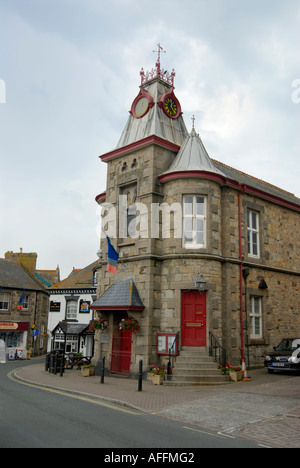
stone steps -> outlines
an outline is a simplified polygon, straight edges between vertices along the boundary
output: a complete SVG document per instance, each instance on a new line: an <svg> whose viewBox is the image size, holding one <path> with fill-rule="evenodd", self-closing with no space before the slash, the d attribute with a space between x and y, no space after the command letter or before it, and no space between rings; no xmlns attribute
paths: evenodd
<svg viewBox="0 0 300 468"><path fill-rule="evenodd" d="M229 382L229 376L225 376L219 369L213 358L208 355L208 350L205 348L183 348L176 360L176 362L173 369L172 376L167 376L167 379L164 383L164 385L175 386L196 386L207 385L223 385Z"/></svg>

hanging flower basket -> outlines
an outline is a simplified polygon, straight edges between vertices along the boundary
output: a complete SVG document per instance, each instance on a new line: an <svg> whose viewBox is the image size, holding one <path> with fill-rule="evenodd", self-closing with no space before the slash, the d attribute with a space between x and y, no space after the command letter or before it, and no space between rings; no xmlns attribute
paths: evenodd
<svg viewBox="0 0 300 468"><path fill-rule="evenodd" d="M129 331L135 333L140 330L140 326L138 320L130 318L126 319L122 319L119 325L119 327L120 331L124 332Z"/></svg>
<svg viewBox="0 0 300 468"><path fill-rule="evenodd" d="M93 332L96 330L103 330L107 328L108 326L108 324L106 320L104 319L97 319L99 320L94 320L90 321L89 326L89 332Z"/></svg>

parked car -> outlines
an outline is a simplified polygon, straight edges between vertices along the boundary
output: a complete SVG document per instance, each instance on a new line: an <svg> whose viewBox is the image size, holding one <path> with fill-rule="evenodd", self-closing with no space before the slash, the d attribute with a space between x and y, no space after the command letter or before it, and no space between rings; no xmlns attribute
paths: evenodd
<svg viewBox="0 0 300 468"><path fill-rule="evenodd" d="M274 352L270 352L265 357L264 365L268 370L269 373L272 373L276 370L283 371L296 372L300 372L300 337L298 338L287 338L283 339L279 345L274 348Z"/></svg>

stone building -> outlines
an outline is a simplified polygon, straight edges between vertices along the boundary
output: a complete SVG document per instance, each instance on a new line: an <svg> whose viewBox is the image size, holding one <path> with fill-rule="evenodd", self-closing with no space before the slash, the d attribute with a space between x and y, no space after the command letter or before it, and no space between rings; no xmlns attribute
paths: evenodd
<svg viewBox="0 0 300 468"><path fill-rule="evenodd" d="M194 129L189 134L184 123L180 103L174 91L174 71L170 74L162 70L159 57L155 69L148 73L142 71L139 92L133 101L128 120L116 148L100 157L107 165L107 190L95 198L102 207L103 227L120 256L116 275L107 271L107 239L102 239L103 258L99 262L98 299L91 307L109 322L109 327L96 335L95 355L98 360L105 355L112 372L136 373L141 358L146 366L159 363L166 366L170 349L177 335L178 352L199 348L208 349L213 336L225 350L229 363L240 363L247 355L251 364L262 364L265 351L279 342L284 337L300 334L299 306L300 302L300 200L291 194L210 158L201 139ZM120 331L120 322L125 318L138 320L140 329L134 333Z"/></svg>
<svg viewBox="0 0 300 468"><path fill-rule="evenodd" d="M7 354L14 356L17 354L19 358L26 358L29 350L33 356L46 354L48 337L47 334L47 327L49 303L49 294L42 282L19 262L15 263L0 258L0 339L5 342Z"/></svg>

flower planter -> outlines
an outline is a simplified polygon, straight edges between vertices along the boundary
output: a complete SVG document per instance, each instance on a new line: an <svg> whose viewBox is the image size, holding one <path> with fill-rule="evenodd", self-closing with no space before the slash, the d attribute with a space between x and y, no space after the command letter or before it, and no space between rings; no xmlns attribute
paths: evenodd
<svg viewBox="0 0 300 468"><path fill-rule="evenodd" d="M153 375L152 378L152 383L155 385L162 385L162 384L164 380L164 375Z"/></svg>
<svg viewBox="0 0 300 468"><path fill-rule="evenodd" d="M238 382L236 381L241 381L242 379L242 371L235 372L231 371L232 372L229 372L230 379L233 381Z"/></svg>
<svg viewBox="0 0 300 468"><path fill-rule="evenodd" d="M81 371L83 377L89 377L90 375L90 368L82 368Z"/></svg>
<svg viewBox="0 0 300 468"><path fill-rule="evenodd" d="M81 372L83 377L87 377L95 375L95 367L93 366L89 366L91 367L83 367L81 368Z"/></svg>

